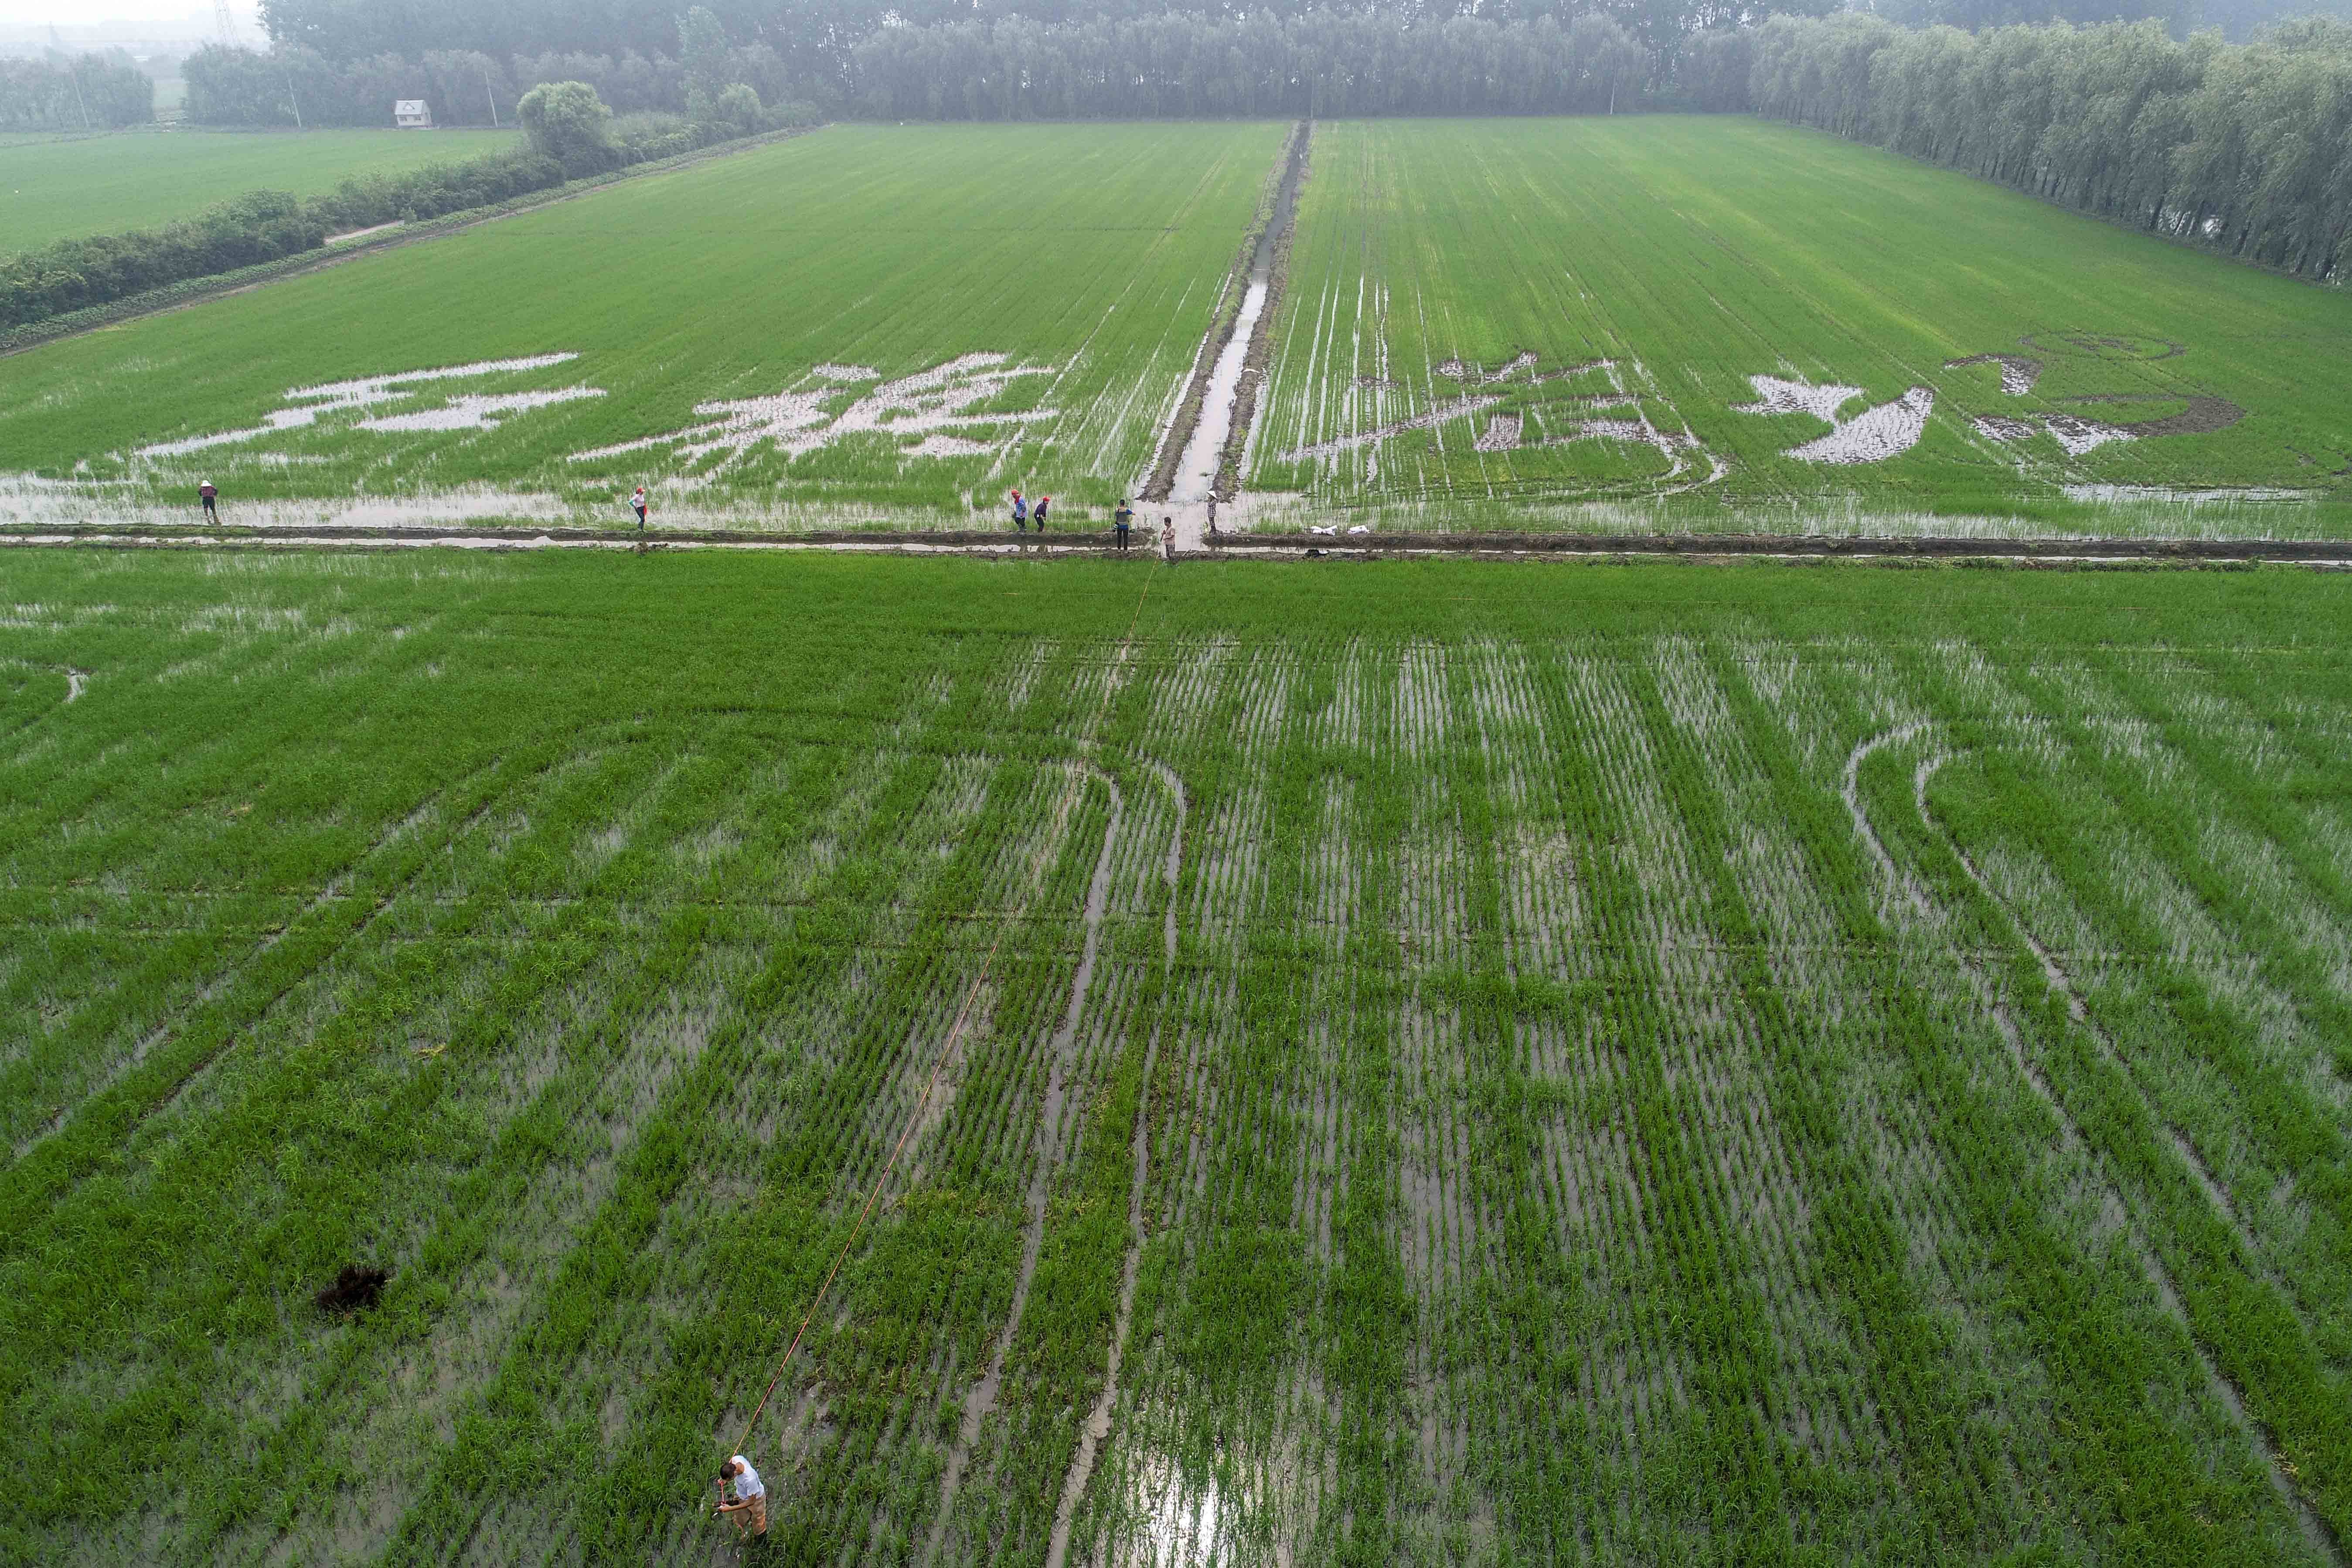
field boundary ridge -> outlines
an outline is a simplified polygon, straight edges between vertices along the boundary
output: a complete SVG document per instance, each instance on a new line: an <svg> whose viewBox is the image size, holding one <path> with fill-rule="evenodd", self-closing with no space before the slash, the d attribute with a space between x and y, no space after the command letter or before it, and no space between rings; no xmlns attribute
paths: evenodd
<svg viewBox="0 0 2352 1568"><path fill-rule="evenodd" d="M1736 533L1675 534L1392 532L1358 535L1224 533L1208 542L1202 557L1275 553L1524 554L1861 558L1905 556L1925 559L2050 559L2124 558L2205 563L2252 561L2325 562L2352 561L2352 541L2238 538L2161 539L2064 535L1992 537Z"/></svg>
<svg viewBox="0 0 2352 1568"><path fill-rule="evenodd" d="M1111 530L1067 531L1041 537L996 530L830 530L800 531L687 529L651 531L551 526L320 524L275 527L62 523L0 525L0 546L98 544L237 548L253 546L299 548L347 544L358 547L384 542L421 545L450 541L521 548L541 544L626 548L681 545L783 549L850 548L1072 553L1118 551ZM1127 553L1160 558L1150 547L1160 530L1138 528L1139 543Z"/></svg>
<svg viewBox="0 0 2352 1568"><path fill-rule="evenodd" d="M1174 561L1305 559L1310 555L1512 557L1803 560L2085 563L2103 563L2213 567L2283 563L2352 568L2352 540L2149 539L2051 536L2016 539L1817 535L1398 534L1349 537L1226 534L1202 549L1175 551ZM74 523L0 525L0 546L304 549L448 544L517 549L553 546L625 549L683 546L768 550L830 550L1031 555L1118 553L1111 531L1073 531L1043 538L997 530L828 530L789 532L733 530L662 530L641 534L633 529L463 525L444 527L341 524L263 528ZM1163 559L1154 529L1138 529L1142 543L1127 552L1138 558Z"/></svg>

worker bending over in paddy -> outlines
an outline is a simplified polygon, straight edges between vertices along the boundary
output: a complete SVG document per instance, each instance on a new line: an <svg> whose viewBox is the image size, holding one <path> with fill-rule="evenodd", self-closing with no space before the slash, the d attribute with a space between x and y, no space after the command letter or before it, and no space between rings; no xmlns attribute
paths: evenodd
<svg viewBox="0 0 2352 1568"><path fill-rule="evenodd" d="M1050 495L1041 495L1035 505L1032 515L1036 531L1041 534L1046 530L1048 510L1052 500Z"/></svg>
<svg viewBox="0 0 2352 1568"><path fill-rule="evenodd" d="M767 1510L763 1481L744 1456L737 1454L719 1466L720 1500L715 1511L730 1518L742 1537L764 1536L768 1529Z"/></svg>

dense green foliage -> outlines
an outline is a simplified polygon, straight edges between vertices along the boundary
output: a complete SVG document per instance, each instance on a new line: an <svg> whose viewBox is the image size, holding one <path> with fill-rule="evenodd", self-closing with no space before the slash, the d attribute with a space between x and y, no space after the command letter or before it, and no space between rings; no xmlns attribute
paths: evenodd
<svg viewBox="0 0 2352 1568"><path fill-rule="evenodd" d="M119 52L37 58L0 58L0 132L33 130L90 131L149 123L154 117L154 83Z"/></svg>
<svg viewBox="0 0 2352 1568"><path fill-rule="evenodd" d="M37 250L0 255L0 325L17 326L192 279L223 273L320 246L328 231L320 216L291 194L257 190L157 229L62 240Z"/></svg>
<svg viewBox="0 0 2352 1568"><path fill-rule="evenodd" d="M404 173L432 163L461 163L509 147L509 138L466 132L421 135L333 131L299 135L260 135L188 132L45 140L0 146L0 251L33 249L59 239L157 226L257 188L288 191L303 197L321 195L341 182Z"/></svg>
<svg viewBox="0 0 2352 1568"><path fill-rule="evenodd" d="M2080 219L1985 183L1751 120L1649 118L1639 120L1318 124L1248 483L1419 527L1475 527L1551 515L1579 525L1712 526L1727 511L1753 528L1883 527L1904 513L2036 515L2064 528L2111 529L2099 487L2271 487L2309 491L2344 521L2352 440L2336 385L2352 349L2352 317L2340 296ZM1856 445L1829 453L1830 414L1804 411L1816 388L1845 387L1826 400Z"/></svg>
<svg viewBox="0 0 2352 1568"><path fill-rule="evenodd" d="M749 85L774 111L765 123L804 123L816 115L805 103L817 85L764 44L739 49L705 35L700 69L714 87L698 100L686 68L669 53L564 51L495 58L474 51L430 49L412 58L393 53L337 59L297 45L267 53L212 45L191 55L183 68L189 84L188 117L199 124L292 126L298 116L308 125L390 125L394 100L419 98L428 102L437 126L514 124L518 101L538 85L571 80L586 81L617 113L681 112L698 121L710 118L719 93L732 85Z"/></svg>
<svg viewBox="0 0 2352 1568"><path fill-rule="evenodd" d="M1836 8L1827 0L1773 0L1735 6L1717 0L1424 0L1339 8L1307 0L1243 4L1236 0L992 0L982 6L966 0L714 0L709 8L727 33L740 42L773 49L814 80L845 87L851 50L883 29L1013 18L1042 26L1148 21L1213 31L1240 17L1284 20L1333 11L1387 10L1394 21L1441 23L1470 16L1498 23L1548 18L1564 27L1580 16L1604 16L1638 36L1664 64L1682 39L1701 30L1782 13L1816 16ZM502 58L550 53L648 57L674 50L677 0L605 0L589 6L568 0L507 0L490 6L460 0L263 0L267 29L281 47L299 47L341 61L467 49ZM2347 14L2346 0L1875 0L1867 9L1906 24L1980 28L2009 24L2156 19L2180 36L2198 27L2220 28L2241 41L2285 17L2315 12Z"/></svg>
<svg viewBox="0 0 2352 1568"><path fill-rule="evenodd" d="M1108 507L1151 462L1158 438L1211 319L1286 128L1266 123L957 130L839 127L337 268L17 356L0 392L0 447L10 465L118 478L176 500L201 474L245 500L442 490L472 483L542 485L617 517L616 500L643 479L665 488L665 510L702 506L837 521L877 508L967 520L975 503L993 519L1003 487L1022 483L1069 507ZM473 384L427 386L407 411L434 408L448 395L518 395L589 386L603 393L465 429L359 430L357 409L268 438L148 461L137 447L260 425L288 406L289 390L404 373L558 354L580 356ZM791 454L747 435L734 449L692 453L677 443L572 458L703 426L738 403L761 432L824 435L783 405L787 394L873 412L892 384L928 377L908 395L964 397L954 410L892 406ZM908 447L918 411L944 414L920 454Z"/></svg>
<svg viewBox="0 0 2352 1568"><path fill-rule="evenodd" d="M995 15L877 29L842 46L835 63L757 43L737 48L706 7L681 17L677 57L556 52L498 59L474 52L362 56L338 63L310 48L287 46L272 55L211 49L189 61L192 117L216 123L291 123L296 82L304 116L313 123L383 123L394 97L425 97L446 123L488 124L489 107L557 79L587 80L614 107L683 110L696 119L719 117L719 97L731 86L748 87L763 104L807 100L830 113L892 120L1117 119L1357 114L1602 112L1644 107L1660 66L1633 30L1602 13L1506 20L1318 11L1291 17L1265 12L1221 20L1182 14L1062 21Z"/></svg>
<svg viewBox="0 0 2352 1568"><path fill-rule="evenodd" d="M2225 46L2208 34L2179 44L2155 24L2084 28L2012 26L1973 36L1947 26L1910 32L1872 16L1851 13L1820 20L1776 19L1755 32L1751 95L1758 110L1957 167L2061 203L2310 278L2340 280L2352 257L2352 23L2308 22L2257 45Z"/></svg>
<svg viewBox="0 0 2352 1568"><path fill-rule="evenodd" d="M1035 31L1069 27L1079 36L1156 39L1175 54L1202 55L1207 39L1232 37L1236 21L1286 26L1317 17L1349 23L1323 36L1353 39L1358 24L1386 36L1384 54L1430 44L1435 30L1465 19L1504 24L1544 21L1564 30L1580 18L1605 19L1637 37L1663 60L1688 30L1740 17L1754 20L1781 11L1818 15L1828 0L1779 0L1732 8L1717 0L1619 0L1605 5L1522 0L1505 5L1465 0L1333 7L1296 0L1263 5L1211 4L1171 5L1154 0L1021 0L979 6L952 0L716 0L706 8L726 37L750 49L770 51L830 102L855 100L855 51L892 29L928 29L1015 19ZM264 0L263 13L276 47L351 63L393 56L415 61L434 51L470 51L498 59L556 54L652 57L678 54L676 0L612 0L591 7L551 0L511 0L492 7L443 0ZM1397 70L1397 62L1371 53L1319 58L1326 68ZM1196 89L1249 68L1201 58ZM1146 72L1165 71L1167 62L1138 58Z"/></svg>
<svg viewBox="0 0 2352 1568"><path fill-rule="evenodd" d="M611 132L611 112L587 83L568 81L541 84L522 96L516 112L536 153L560 163L569 174L579 174L609 165L616 150Z"/></svg>
<svg viewBox="0 0 2352 1568"><path fill-rule="evenodd" d="M1651 60L1631 32L1603 14L1587 13L1562 26L1546 15L1528 23L1461 16L1414 20L1392 14L1319 11L1290 18L1260 12L1214 25L1192 16L1160 16L1050 25L1018 16L877 30L852 51L852 105L875 118L980 120L1224 116L1603 112L1639 106Z"/></svg>
<svg viewBox="0 0 2352 1568"><path fill-rule="evenodd" d="M937 1066L940 1086L749 1452L770 1479L777 1562L1040 1561L1065 1497L1078 1562L2325 1564L2295 1508L2352 1533L2352 879L2341 758L2352 721L2352 595L2322 575L981 563L758 557L188 556L16 552L0 638L0 1556L33 1563L700 1561L723 1549L709 1486ZM339 1321L310 1299L352 1261L393 1271L380 1309ZM1106 1412L1097 1463L1073 1471L1080 1422Z"/></svg>

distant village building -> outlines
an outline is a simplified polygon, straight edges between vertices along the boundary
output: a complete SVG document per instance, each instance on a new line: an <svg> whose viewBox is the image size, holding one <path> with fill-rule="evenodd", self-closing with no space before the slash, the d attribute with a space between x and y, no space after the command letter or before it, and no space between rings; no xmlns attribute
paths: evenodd
<svg viewBox="0 0 2352 1568"><path fill-rule="evenodd" d="M403 129L433 129L433 122L427 101L421 100L395 100L394 114L396 127Z"/></svg>

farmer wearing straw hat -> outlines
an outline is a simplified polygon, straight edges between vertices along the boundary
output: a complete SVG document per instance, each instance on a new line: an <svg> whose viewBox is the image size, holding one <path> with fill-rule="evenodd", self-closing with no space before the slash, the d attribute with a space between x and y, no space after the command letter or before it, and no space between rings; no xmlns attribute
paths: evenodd
<svg viewBox="0 0 2352 1568"><path fill-rule="evenodd" d="M730 1519L741 1537L764 1536L768 1528L767 1507L763 1482L746 1457L738 1453L719 1466L720 1499L715 1511Z"/></svg>
<svg viewBox="0 0 2352 1568"><path fill-rule="evenodd" d="M200 480L198 489L203 510L208 521L216 519L215 504L218 491L209 479Z"/></svg>

